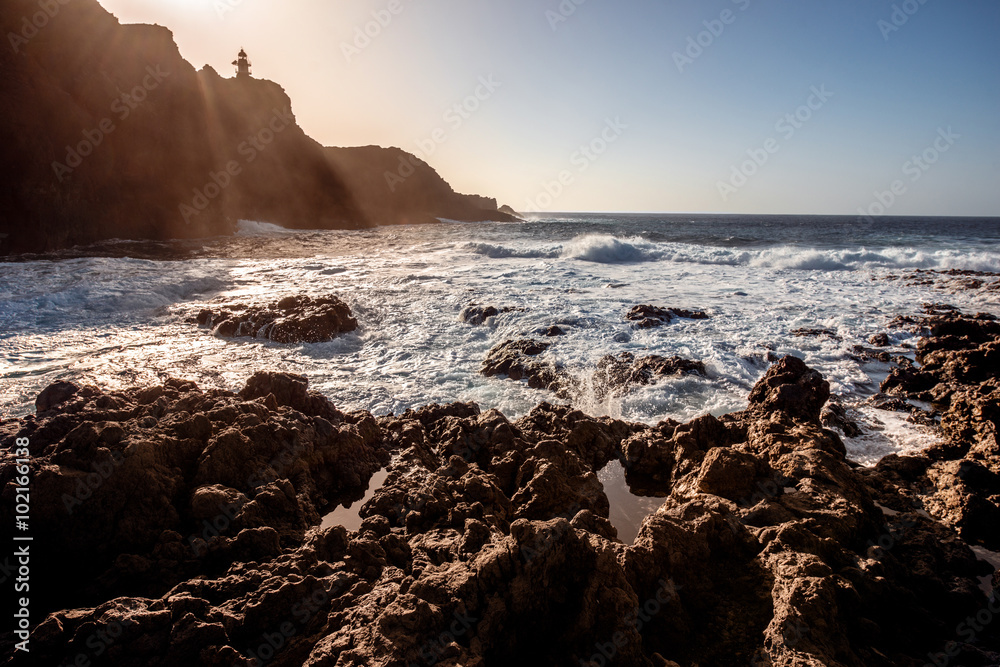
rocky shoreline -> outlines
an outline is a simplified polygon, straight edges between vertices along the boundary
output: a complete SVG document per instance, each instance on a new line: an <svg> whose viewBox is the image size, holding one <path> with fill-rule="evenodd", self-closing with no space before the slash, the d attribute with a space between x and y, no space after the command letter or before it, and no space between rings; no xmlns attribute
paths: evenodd
<svg viewBox="0 0 1000 667"><path fill-rule="evenodd" d="M899 367L883 382L881 404L911 410L913 401L929 401L940 414L944 442L916 456L889 456L870 469L851 462L836 430L850 419L830 398L828 382L793 356L777 360L753 389L744 412L646 427L543 403L518 421L468 403L429 407L395 416L343 413L297 375L257 373L239 393L203 389L183 380L118 393L58 382L37 397L37 414L0 424L4 525L13 523L16 438L31 442L33 570L45 574L45 586L34 592L30 662L14 654L15 635L3 635L0 648L13 664L214 665L509 665L516 661L550 665L996 665L1000 658L996 570L980 557L1000 549L1000 454L996 434L1000 410L1000 322L932 306L925 315L898 323L923 332L914 368ZM597 475L612 460L622 465L631 492L663 499L660 508L645 518L633 544L623 544L609 518L609 500ZM319 528L324 514L363 497L373 475L382 469L389 476L361 510L361 529ZM619 359L611 369L633 382L648 380L644 360ZM672 372L698 371L659 359Z"/></svg>

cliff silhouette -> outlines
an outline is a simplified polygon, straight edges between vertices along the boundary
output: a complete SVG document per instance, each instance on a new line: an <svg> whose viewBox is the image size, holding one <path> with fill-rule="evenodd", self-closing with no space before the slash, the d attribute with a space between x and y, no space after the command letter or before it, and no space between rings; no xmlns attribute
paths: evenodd
<svg viewBox="0 0 1000 667"><path fill-rule="evenodd" d="M347 229L389 224L432 222L439 218L473 221L516 219L497 210L496 200L456 193L428 164L397 148L326 148L306 135L296 123L290 99L277 83L248 77L224 78L208 65L199 72L182 58L169 29L159 26L122 24L94 0L57 1L7 0L0 6L0 28L6 43L0 47L0 146L4 156L0 164L0 254L48 251L110 238L146 239L197 238L232 233L241 218L301 229Z"/></svg>

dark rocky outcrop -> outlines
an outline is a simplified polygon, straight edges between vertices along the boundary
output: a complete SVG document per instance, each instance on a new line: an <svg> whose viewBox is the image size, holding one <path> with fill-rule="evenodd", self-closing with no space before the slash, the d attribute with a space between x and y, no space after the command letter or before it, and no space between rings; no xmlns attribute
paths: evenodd
<svg viewBox="0 0 1000 667"><path fill-rule="evenodd" d="M31 440L38 553L37 571L57 578L35 602L31 665L57 665L91 653L95 636L114 637L103 649L115 665L287 665L380 667L411 664L505 665L527 660L532 664L861 666L922 665L947 651L956 664L994 665L1000 658L998 628L986 623L971 642L960 624L989 607L976 578L992 571L955 532L972 535L982 528L949 520L956 515L934 487L912 482L945 475L952 463L937 457L889 457L873 470L849 464L839 437L821 426L820 413L830 393L824 378L790 356L766 371L743 412L652 427L587 416L570 408L543 404L518 421L468 404L429 407L375 420L367 414L344 415L295 376L261 373L238 395L172 380L160 387L112 393L60 384L35 416L0 424L3 498L0 520L9 523L13 482L11 444L20 436ZM954 467L967 488L963 508L977 501L988 471L993 422L961 420L964 410L989 407L992 393L954 399L952 433L970 449ZM645 518L633 544L619 542L597 472L617 458L634 490L661 496L663 506ZM359 497L374 471L390 460L387 480L361 510L361 529L317 528L323 509ZM62 500L91 470L110 471L69 516ZM0 650L12 654L11 635L4 635Z"/></svg>
<svg viewBox="0 0 1000 667"><path fill-rule="evenodd" d="M925 309L928 314L913 321L916 328L926 333L918 345L917 360L919 368L895 368L881 385L882 391L892 396L931 402L941 414L940 428L947 441L916 458L918 465L900 466L896 456L884 461L878 467L889 469L896 482L913 492L930 492L927 502L930 512L955 529L968 542L1000 551L1000 480L1000 449L996 433L1000 424L1000 322L990 314L966 315L949 306L935 305ZM903 402L897 407L917 417L918 410ZM933 424L935 413L929 413L929 419Z"/></svg>
<svg viewBox="0 0 1000 667"><path fill-rule="evenodd" d="M508 340L492 348L482 363L481 374L488 377L503 376L516 381L525 379L531 388L548 389L564 395L566 390L565 381L559 367L551 362L536 358L550 347L550 344L527 339L523 340Z"/></svg>
<svg viewBox="0 0 1000 667"><path fill-rule="evenodd" d="M470 220L515 220L496 210L496 201L456 194L428 165L397 149L324 149L297 126L289 98L278 84L248 77L226 80L208 66L199 72L182 58L167 27L121 24L94 0L51 3L41 29L31 24L42 10L36 0L6 0L0 7L0 28L6 48L0 49L0 141L5 150L0 166L0 253L47 251L110 238L143 239L198 238L231 233L239 219L265 221L296 229L360 228L377 224L436 221L439 216ZM412 177L393 189L384 175L402 159L411 165Z"/></svg>
<svg viewBox="0 0 1000 667"><path fill-rule="evenodd" d="M847 408L837 402L831 401L824 408L821 414L821 421L824 426L828 428L835 428L848 437L853 438L861 436L863 432L856 422L850 415Z"/></svg>
<svg viewBox="0 0 1000 667"><path fill-rule="evenodd" d="M868 340L869 344L875 347L888 347L891 343L891 341L888 334L884 333L877 334L873 334Z"/></svg>
<svg viewBox="0 0 1000 667"><path fill-rule="evenodd" d="M244 337L265 339L282 344L327 342L342 334L355 331L358 325L348 305L338 297L332 295L323 297L293 296L282 299L275 303L262 306L254 305L228 305L213 309L202 309L195 320L199 325L211 328L216 335L227 338Z"/></svg>
<svg viewBox="0 0 1000 667"><path fill-rule="evenodd" d="M842 340L841 336L832 330L823 328L801 328L791 331L792 335L798 337L826 337L837 342Z"/></svg>
<svg viewBox="0 0 1000 667"><path fill-rule="evenodd" d="M709 317L704 311L695 311L673 308L664 308L648 305L640 305L632 308L625 316L626 321L634 322L633 326L640 329L654 328L668 324L677 318L701 320Z"/></svg>
<svg viewBox="0 0 1000 667"><path fill-rule="evenodd" d="M471 304L462 310L459 316L461 321L474 326L479 326L485 323L489 319L501 314L513 312L524 312L524 308L486 306Z"/></svg>
<svg viewBox="0 0 1000 667"><path fill-rule="evenodd" d="M703 362L689 360L676 356L666 357L655 355L637 358L631 353L625 352L618 355L607 355L600 360L594 375L593 384L597 398L601 400L610 394L625 394L633 387L654 384L659 378L692 374L703 376L707 373Z"/></svg>

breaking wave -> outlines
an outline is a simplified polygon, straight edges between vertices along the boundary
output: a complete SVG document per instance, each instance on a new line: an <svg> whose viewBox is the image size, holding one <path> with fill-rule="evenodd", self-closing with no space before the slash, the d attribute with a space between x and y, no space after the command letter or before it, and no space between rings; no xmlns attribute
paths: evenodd
<svg viewBox="0 0 1000 667"><path fill-rule="evenodd" d="M558 258L606 264L622 264L648 262L666 262L737 266L814 271L846 271L872 269L959 269L1000 272L1000 253L987 251L971 252L949 249L931 250L905 247L861 248L822 248L786 245L768 247L740 248L671 243L656 243L637 237L620 238L608 235L582 235L562 244L533 247L516 247L486 243L469 243L466 247L474 253L495 259L514 258Z"/></svg>

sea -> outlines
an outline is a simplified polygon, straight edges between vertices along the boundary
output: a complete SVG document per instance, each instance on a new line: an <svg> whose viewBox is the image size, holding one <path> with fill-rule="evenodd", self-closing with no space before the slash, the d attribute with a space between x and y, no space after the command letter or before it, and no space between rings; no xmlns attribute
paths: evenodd
<svg viewBox="0 0 1000 667"><path fill-rule="evenodd" d="M903 414L878 411L865 403L891 368L855 354L872 334L889 332L893 353L912 356L916 333L887 327L895 316L919 314L924 303L948 303L964 310L1000 313L1000 291L949 290L905 279L914 269L1000 271L1000 219L942 218L884 218L867 221L856 217L609 214L547 214L519 223L461 223L383 227L358 231L293 231L262 222L242 221L237 236L193 241L111 241L52 254L12 257L0 264L0 419L33 413L36 394L55 380L69 380L113 390L157 384L169 376L193 380L203 386L238 390L257 370L299 373L342 410L392 414L430 404L468 400L516 419L543 401L572 404L586 413L652 424L668 418L684 421L706 413L719 415L745 408L749 391L775 356L797 355L830 380L832 391L859 419L864 435L845 439L851 459L868 466L890 453L913 452L938 440L934 428L908 423ZM291 294L338 295L350 305L360 325L358 331L321 344L282 345L260 340L223 340L190 321L203 307L222 302L271 302ZM520 382L480 375L482 361L492 347L508 339L537 338L553 324L565 331L542 356L564 367L576 389L570 401ZM622 353L683 357L704 362L708 375L670 378L625 394L599 397L590 380L601 358ZM708 320L678 320L661 328L637 330L623 316L639 304L706 311ZM461 321L460 312L472 304L511 309L476 327ZM835 335L797 336L792 332L801 329L827 329Z"/></svg>

